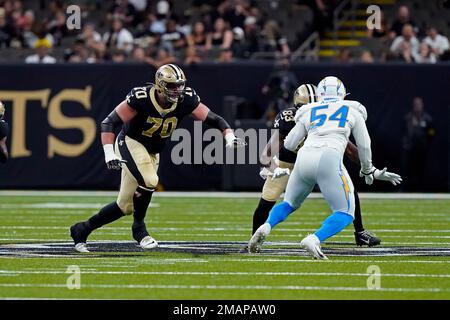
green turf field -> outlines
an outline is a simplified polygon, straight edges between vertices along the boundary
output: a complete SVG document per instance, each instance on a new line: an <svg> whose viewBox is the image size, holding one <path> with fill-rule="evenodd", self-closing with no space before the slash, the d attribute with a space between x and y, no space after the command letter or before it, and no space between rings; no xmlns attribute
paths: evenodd
<svg viewBox="0 0 450 320"><path fill-rule="evenodd" d="M71 224L86 219L104 204L112 201L114 197L98 196L0 196L0 298L167 299L450 299L450 200L378 200L361 199L366 228L382 238L382 246L372 249L354 249L352 225L322 247L330 261L313 261L297 246L303 236L319 227L329 210L323 199L308 199L302 208L272 232L261 254L239 254L240 246L249 240L253 210L258 202L258 198L218 198L162 197L155 195L153 205L148 211L147 222L149 231L162 245L158 251L143 252L131 242L131 218L127 217L93 233L90 238L94 252L84 255L75 253L65 242L70 242L68 229ZM68 289L67 282L74 279L73 272L65 273L70 265L80 269L80 289ZM380 289L369 289L367 283L376 284L376 277L368 273L369 266L381 272ZM389 255L397 249L410 255Z"/></svg>

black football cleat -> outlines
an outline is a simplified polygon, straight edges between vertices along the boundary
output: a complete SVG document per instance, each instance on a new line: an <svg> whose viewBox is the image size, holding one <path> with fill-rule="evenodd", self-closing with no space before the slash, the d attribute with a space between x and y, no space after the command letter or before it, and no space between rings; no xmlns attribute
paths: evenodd
<svg viewBox="0 0 450 320"><path fill-rule="evenodd" d="M70 227L70 235L72 238L75 244L75 250L82 253L89 252L86 247L86 244L87 238L91 232L87 227L85 222L80 222Z"/></svg>
<svg viewBox="0 0 450 320"><path fill-rule="evenodd" d="M369 247L376 246L380 244L381 243L381 239L380 239L370 232L366 230L363 231L354 233L355 237L355 241L358 246L362 246L366 245Z"/></svg>

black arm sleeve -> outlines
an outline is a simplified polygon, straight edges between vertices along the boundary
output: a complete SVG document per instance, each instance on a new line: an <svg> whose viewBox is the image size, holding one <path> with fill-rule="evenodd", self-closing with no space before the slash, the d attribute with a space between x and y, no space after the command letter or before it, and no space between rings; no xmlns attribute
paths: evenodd
<svg viewBox="0 0 450 320"><path fill-rule="evenodd" d="M7 156L4 152L2 148L0 146L0 163L6 163L7 159L8 159Z"/></svg>
<svg viewBox="0 0 450 320"><path fill-rule="evenodd" d="M226 130L231 128L229 124L227 123L225 119L224 119L220 116L216 114L210 110L207 115L206 119L204 121L206 124L214 128L220 129L222 131Z"/></svg>
<svg viewBox="0 0 450 320"><path fill-rule="evenodd" d="M9 128L8 123L5 122L0 120L0 139L1 141L4 137L8 136L9 132Z"/></svg>
<svg viewBox="0 0 450 320"><path fill-rule="evenodd" d="M124 123L123 122L114 109L102 122L101 125L101 132L107 132L114 133L116 128L120 125Z"/></svg>

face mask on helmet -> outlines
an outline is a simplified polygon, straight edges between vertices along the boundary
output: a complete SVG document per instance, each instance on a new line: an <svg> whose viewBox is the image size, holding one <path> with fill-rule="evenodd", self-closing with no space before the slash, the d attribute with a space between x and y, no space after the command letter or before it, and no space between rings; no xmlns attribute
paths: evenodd
<svg viewBox="0 0 450 320"><path fill-rule="evenodd" d="M178 100L182 95L184 91L185 87L185 83L184 82L176 83L169 83L163 82L164 89L163 87L165 97L168 101L173 103L178 101Z"/></svg>

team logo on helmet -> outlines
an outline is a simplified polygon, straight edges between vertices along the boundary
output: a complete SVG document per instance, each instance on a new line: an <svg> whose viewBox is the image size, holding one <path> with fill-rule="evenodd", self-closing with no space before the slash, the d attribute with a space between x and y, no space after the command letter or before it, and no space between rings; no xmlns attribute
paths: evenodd
<svg viewBox="0 0 450 320"><path fill-rule="evenodd" d="M160 67L156 72L155 77L155 81L156 89L161 93L162 93L167 100L172 103L178 102L178 100L182 95L184 91L186 82L186 78L182 69L177 66L173 64L167 64Z"/></svg>
<svg viewBox="0 0 450 320"><path fill-rule="evenodd" d="M317 89L318 95L320 99L327 98L335 98L344 99L346 95L346 90L344 85L341 80L336 77L332 76L328 76L321 80L319 84Z"/></svg>
<svg viewBox="0 0 450 320"><path fill-rule="evenodd" d="M295 106L299 107L305 104L310 103L317 102L317 87L311 84L304 84L300 86L299 86L294 93L294 97L293 101Z"/></svg>

